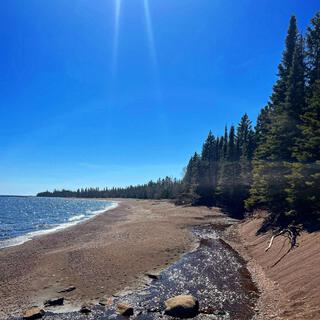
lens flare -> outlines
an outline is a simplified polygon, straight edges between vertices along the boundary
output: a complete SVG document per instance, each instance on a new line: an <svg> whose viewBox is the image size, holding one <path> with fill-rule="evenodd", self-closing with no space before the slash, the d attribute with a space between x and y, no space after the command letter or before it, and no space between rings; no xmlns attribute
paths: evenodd
<svg viewBox="0 0 320 320"><path fill-rule="evenodd" d="M118 55L119 43L120 29L121 9L122 0L115 0L115 7L114 34L113 47L112 66L112 73L114 77L116 73L118 65Z"/></svg>
<svg viewBox="0 0 320 320"><path fill-rule="evenodd" d="M150 52L150 57L152 61L152 63L155 69L157 70L157 58L155 46L154 35L151 17L149 4L149 0L143 0L144 2L144 10L146 25L148 41L148 44Z"/></svg>

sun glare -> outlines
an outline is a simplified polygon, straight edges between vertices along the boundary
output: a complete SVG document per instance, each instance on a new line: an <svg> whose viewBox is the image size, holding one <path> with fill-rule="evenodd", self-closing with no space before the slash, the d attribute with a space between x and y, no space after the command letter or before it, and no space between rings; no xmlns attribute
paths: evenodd
<svg viewBox="0 0 320 320"><path fill-rule="evenodd" d="M113 76L116 74L118 65L118 54L119 42L120 30L120 26L121 10L122 0L115 0L115 8L114 27L114 35L112 64Z"/></svg>

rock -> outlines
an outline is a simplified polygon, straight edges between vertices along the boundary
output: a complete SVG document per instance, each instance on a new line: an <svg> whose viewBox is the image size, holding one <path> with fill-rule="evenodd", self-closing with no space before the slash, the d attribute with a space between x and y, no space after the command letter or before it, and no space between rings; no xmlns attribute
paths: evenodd
<svg viewBox="0 0 320 320"><path fill-rule="evenodd" d="M113 299L112 297L106 298L104 297L102 298L98 301L99 305L104 306L112 306L113 304Z"/></svg>
<svg viewBox="0 0 320 320"><path fill-rule="evenodd" d="M60 297L51 299L45 301L44 304L45 307L54 306L63 305L64 301L64 297Z"/></svg>
<svg viewBox="0 0 320 320"><path fill-rule="evenodd" d="M60 291L57 292L60 293L70 292L76 289L76 287L75 286L71 286L66 288L64 289L63 289Z"/></svg>
<svg viewBox="0 0 320 320"><path fill-rule="evenodd" d="M30 319L28 320L43 318L41 317L45 314L44 310L36 306L34 306L29 309L30 310L25 311L23 315L23 319Z"/></svg>
<svg viewBox="0 0 320 320"><path fill-rule="evenodd" d="M133 316L134 315L134 311L133 307L129 306L130 305L120 303L120 304L117 305L117 313L120 315L127 317Z"/></svg>
<svg viewBox="0 0 320 320"><path fill-rule="evenodd" d="M160 274L158 273L146 273L145 275L151 279L156 280L158 280L160 278Z"/></svg>
<svg viewBox="0 0 320 320"><path fill-rule="evenodd" d="M199 302L193 296L189 295L179 295L181 296L176 296L165 301L165 314L173 317L182 318L188 318L195 317L199 312Z"/></svg>
<svg viewBox="0 0 320 320"><path fill-rule="evenodd" d="M84 314L88 314L92 312L92 311L89 306L84 304L85 305L82 305L79 311L80 313Z"/></svg>

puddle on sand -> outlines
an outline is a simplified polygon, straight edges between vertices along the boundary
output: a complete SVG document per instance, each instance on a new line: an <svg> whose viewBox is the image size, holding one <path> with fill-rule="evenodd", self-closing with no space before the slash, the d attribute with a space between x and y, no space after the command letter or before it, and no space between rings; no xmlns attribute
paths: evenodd
<svg viewBox="0 0 320 320"><path fill-rule="evenodd" d="M165 300L173 296L183 294L192 294L199 300L201 313L195 319L231 319L244 320L251 319L253 315L253 309L258 293L245 266L244 260L227 244L219 237L220 231L211 226L193 228L193 232L199 240L199 247L195 250L182 256L180 260L161 272L159 279L152 280L148 286L114 298L108 307L95 306L92 313L86 316L76 312L61 314L47 314L45 319L126 319L116 315L115 308L118 303L126 303L134 306L135 314L132 319L146 320L157 319L174 319L163 315L163 305Z"/></svg>

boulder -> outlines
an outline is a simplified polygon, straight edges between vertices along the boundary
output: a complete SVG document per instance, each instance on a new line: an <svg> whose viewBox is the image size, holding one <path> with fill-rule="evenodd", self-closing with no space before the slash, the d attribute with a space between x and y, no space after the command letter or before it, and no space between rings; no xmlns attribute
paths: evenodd
<svg viewBox="0 0 320 320"><path fill-rule="evenodd" d="M29 309L30 310L25 311L23 315L23 319L27 319L29 320L43 318L41 317L45 314L44 310L36 306L34 306Z"/></svg>
<svg viewBox="0 0 320 320"><path fill-rule="evenodd" d="M117 305L117 313L122 316L129 317L134 315L134 310L132 306L125 304L121 303Z"/></svg>
<svg viewBox="0 0 320 320"><path fill-rule="evenodd" d="M197 316L199 312L199 303L196 298L190 295L180 295L171 298L165 301L165 314L173 317L182 318L191 318Z"/></svg>
<svg viewBox="0 0 320 320"><path fill-rule="evenodd" d="M64 297L57 297L59 298L55 298L47 300L44 302L44 306L47 307L54 306L63 305L64 301Z"/></svg>
<svg viewBox="0 0 320 320"><path fill-rule="evenodd" d="M151 279L156 280L158 280L160 277L160 273L146 273L145 275Z"/></svg>
<svg viewBox="0 0 320 320"><path fill-rule="evenodd" d="M59 293L63 293L70 292L76 289L76 287L75 286L72 286L68 287L57 292Z"/></svg>
<svg viewBox="0 0 320 320"><path fill-rule="evenodd" d="M89 305L83 304L85 305L82 305L79 311L80 313L84 314L88 314L92 312L91 307L90 309Z"/></svg>

